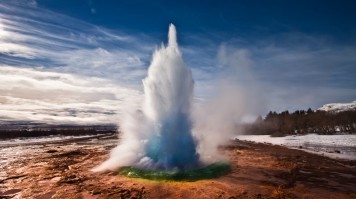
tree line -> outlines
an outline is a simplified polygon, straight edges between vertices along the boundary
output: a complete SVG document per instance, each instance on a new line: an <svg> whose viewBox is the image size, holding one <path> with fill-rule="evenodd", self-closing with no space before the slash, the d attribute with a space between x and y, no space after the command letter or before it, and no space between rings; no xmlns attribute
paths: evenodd
<svg viewBox="0 0 356 199"><path fill-rule="evenodd" d="M339 112L314 111L310 108L307 110L298 110L290 114L289 111L284 111L279 113L270 111L265 117L259 116L256 121L251 124L246 124L244 128L246 134L266 134L278 136L297 134L307 134L311 133L322 134L350 133L356 133L356 110L351 110Z"/></svg>

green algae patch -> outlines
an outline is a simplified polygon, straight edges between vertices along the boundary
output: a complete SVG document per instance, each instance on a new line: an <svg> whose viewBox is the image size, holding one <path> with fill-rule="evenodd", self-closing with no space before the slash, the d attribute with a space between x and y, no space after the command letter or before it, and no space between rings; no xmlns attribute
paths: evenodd
<svg viewBox="0 0 356 199"><path fill-rule="evenodd" d="M229 164L226 162L217 162L204 167L187 171L164 171L146 170L133 167L124 167L119 170L119 174L132 178L140 178L152 180L156 180L177 181L194 181L206 179L210 179L217 178L230 172L231 169Z"/></svg>

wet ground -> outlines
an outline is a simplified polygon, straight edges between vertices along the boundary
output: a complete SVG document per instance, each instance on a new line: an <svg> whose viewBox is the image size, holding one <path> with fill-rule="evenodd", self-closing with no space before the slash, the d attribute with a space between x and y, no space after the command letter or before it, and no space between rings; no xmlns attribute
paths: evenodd
<svg viewBox="0 0 356 199"><path fill-rule="evenodd" d="M99 174L89 171L106 159L111 148L115 146L117 142L116 136L101 135L97 137L92 137L74 141L70 140L45 144L37 143L30 145L7 146L0 149L2 162L0 174L0 198L93 198L356 198L356 161L332 159L298 150L266 144L259 144L250 142L234 141L222 151L230 158L231 172L217 179L201 180L193 182L176 182L158 181L130 178L118 175L114 172L108 172ZM10 159L7 154L14 156Z"/></svg>

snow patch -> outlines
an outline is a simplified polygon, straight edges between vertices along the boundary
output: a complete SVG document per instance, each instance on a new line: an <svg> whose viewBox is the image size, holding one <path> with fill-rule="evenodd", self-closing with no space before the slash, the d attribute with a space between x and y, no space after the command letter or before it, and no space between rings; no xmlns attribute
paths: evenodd
<svg viewBox="0 0 356 199"><path fill-rule="evenodd" d="M326 104L316 110L324 111L337 112L349 111L352 110L356 110L356 100L350 103L334 103Z"/></svg>

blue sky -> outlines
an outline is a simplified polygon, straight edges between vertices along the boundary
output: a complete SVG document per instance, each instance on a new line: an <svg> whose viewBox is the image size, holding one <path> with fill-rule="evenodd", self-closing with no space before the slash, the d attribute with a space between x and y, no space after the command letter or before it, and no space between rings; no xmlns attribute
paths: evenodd
<svg viewBox="0 0 356 199"><path fill-rule="evenodd" d="M316 108L330 102L349 102L356 99L356 14L354 1L161 1L115 1L81 0L66 1L54 0L0 0L0 119L9 120L16 118L43 121L80 122L84 123L114 121L122 109L133 103L139 103L142 96L141 80L145 77L154 49L167 41L167 32L169 23L174 23L178 31L178 41L187 65L192 68L195 85L195 95L197 99L207 99L215 94L217 82L228 79L230 83L244 89L244 95L259 105L251 114L265 114L269 109L277 111Z"/></svg>

